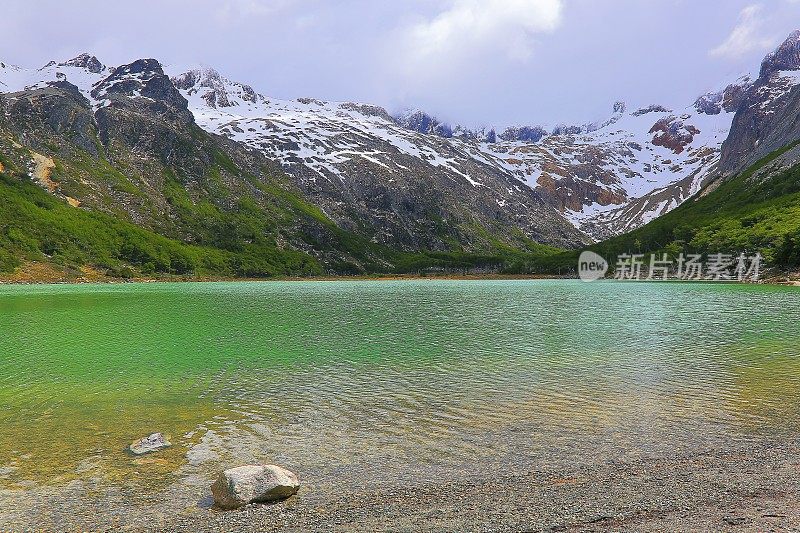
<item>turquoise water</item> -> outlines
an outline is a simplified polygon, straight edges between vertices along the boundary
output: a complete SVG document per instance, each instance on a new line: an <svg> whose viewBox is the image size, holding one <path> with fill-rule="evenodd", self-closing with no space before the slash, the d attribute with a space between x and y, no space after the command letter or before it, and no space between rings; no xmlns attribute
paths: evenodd
<svg viewBox="0 0 800 533"><path fill-rule="evenodd" d="M156 520L175 511L192 514L208 506L208 486L219 469L247 462L275 462L297 471L305 485L299 497L321 502L345 483L372 488L408 481L478 475L489 465L507 469L559 469L581 464L718 447L757 438L800 434L800 290L788 287L718 284L580 282L574 281L419 281L379 281L0 286L0 528L38 524L53 528L91 524L130 524L141 516ZM173 448L137 459L124 452L129 442L157 430L168 434Z"/></svg>

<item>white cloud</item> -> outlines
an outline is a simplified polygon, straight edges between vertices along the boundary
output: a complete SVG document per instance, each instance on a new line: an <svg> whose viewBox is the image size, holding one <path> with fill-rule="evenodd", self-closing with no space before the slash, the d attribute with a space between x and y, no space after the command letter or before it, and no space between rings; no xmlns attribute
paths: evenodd
<svg viewBox="0 0 800 533"><path fill-rule="evenodd" d="M533 36L538 33L554 31L561 22L562 0L450 0L443 11L429 19L418 22L404 31L406 44L404 48L405 60L412 69L435 69L444 65L454 67L481 52L498 53L512 60L526 60L532 52Z"/></svg>
<svg viewBox="0 0 800 533"><path fill-rule="evenodd" d="M762 5L754 4L746 7L740 12L737 24L724 42L709 51L709 56L731 59L737 59L753 51L769 49L775 45L775 38L763 35L762 30L764 23L762 15Z"/></svg>

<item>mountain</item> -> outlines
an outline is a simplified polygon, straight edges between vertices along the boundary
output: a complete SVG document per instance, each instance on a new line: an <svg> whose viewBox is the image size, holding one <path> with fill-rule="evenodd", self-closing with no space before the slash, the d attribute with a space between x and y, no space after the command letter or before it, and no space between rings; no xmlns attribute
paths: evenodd
<svg viewBox="0 0 800 533"><path fill-rule="evenodd" d="M688 200L672 211L629 233L596 245L592 248L613 261L619 253L669 254L674 257L681 253L726 254L761 253L768 265L784 271L800 268L800 82L800 32L793 32L788 39L763 61L758 78L743 89L727 96L739 99L733 119L730 133L722 147L718 174ZM565 268L577 258L566 253L552 263ZM722 99L715 97L723 105L728 98L724 94Z"/></svg>
<svg viewBox="0 0 800 533"><path fill-rule="evenodd" d="M454 242L469 249L486 249L494 240L509 245L522 245L531 241L560 246L576 246L586 238L530 189L522 186L491 165L465 156L460 147L435 136L415 135L395 124L393 119L380 107L353 103L329 104L311 99L284 102L265 98L246 85L228 81L211 69L186 72L171 79L159 76L157 89L165 91L165 99L185 98L195 123L212 134L220 134L255 149L283 166L315 203L344 229L361 232L374 242L410 250L424 249L448 251ZM111 70L84 55L62 64L52 62L37 71L12 70L8 76L0 69L0 79L10 90L50 88L65 82L76 87L102 119L102 110L119 91L144 100L152 97L148 92L139 92L133 79L144 70L162 69L156 60L142 60ZM384 156L392 160L388 165L380 161ZM91 70L85 63L92 60Z"/></svg>
<svg viewBox="0 0 800 533"><path fill-rule="evenodd" d="M773 52L767 55L762 62L758 78L743 95L742 102L732 124L731 133L723 145L720 164L720 169L724 176L735 174L770 153L784 146L800 136L800 115L797 111L800 105L800 30L794 32Z"/></svg>
<svg viewBox="0 0 800 533"><path fill-rule="evenodd" d="M598 125L559 127L536 143L514 142L489 146L503 167L536 190L578 227L598 240L629 231L674 208L695 192L714 172L719 159L719 149L727 134L733 114L732 109L709 113L695 105L680 111L673 111L659 105L650 105L629 112L618 103L611 117Z"/></svg>
<svg viewBox="0 0 800 533"><path fill-rule="evenodd" d="M478 215L481 223L517 221L527 238L568 247L583 239L561 225L548 206L589 237L600 239L631 230L672 209L699 190L716 170L722 145L743 91L751 84L746 76L676 112L656 104L629 111L623 102L616 102L608 119L582 125L559 125L549 129L537 125L508 127L498 134L493 128L476 130L447 124L418 109L392 116L379 106L348 102L336 103L304 98L291 101L271 99L208 68L172 72L173 81L188 101L200 127L242 142L275 159L324 210L345 227L388 225L387 231L375 231L376 242L411 239L403 245L417 246L412 237L422 229L412 223L413 216L395 209L408 198L400 191L432 187L439 199Z"/></svg>
<svg viewBox="0 0 800 533"><path fill-rule="evenodd" d="M202 129L204 117L189 105L184 93L195 99L185 80L180 90L155 59L142 59L110 69L96 58L85 54L63 63L52 62L35 71L0 63L0 270L8 271L30 260L78 275L90 266L114 276L159 274L249 276L300 275L334 273L412 271L432 266L446 268L496 268L509 258L552 251L538 242L566 245L581 243L583 236L531 190L500 187L502 178L486 173L487 185L470 184L450 169L433 176L409 173L408 182L396 191L376 173L359 176L360 189L348 188L359 197L349 197L332 184L302 189L303 180L285 174L280 163L244 143ZM228 95L238 104L261 102L255 93L240 85L235 93L210 92L202 102L210 109L225 108ZM502 199L518 204L500 213ZM359 107L358 116L377 110ZM292 144L291 135L276 140Z"/></svg>
<svg viewBox="0 0 800 533"><path fill-rule="evenodd" d="M421 113L412 113L399 122L378 106L348 102L334 103L305 98L291 101L276 100L261 95L248 86L228 80L212 69L196 69L173 76L173 81L187 99L199 125L206 130L236 140L279 162L315 204L344 228L366 232L374 242L411 249L448 249L455 241L471 247L485 245L484 230L506 244L521 246L528 240L564 247L578 246L587 239L538 194L476 151L478 143L455 138L433 119Z"/></svg>
<svg viewBox="0 0 800 533"><path fill-rule="evenodd" d="M700 245L695 229L715 220L692 215L712 197L723 210L734 186L772 202L791 189L781 177L772 197L759 187L793 166L793 150L777 153L798 138L798 31L765 59L755 81L746 75L676 111L656 104L633 109L618 101L605 119L578 125L520 125L502 129L453 127L418 109L393 116L381 107L364 103L274 99L208 68L174 69L149 58L112 68L88 54L33 70L0 63L0 268L7 270L21 261L39 260L78 270L88 263L113 272L262 276L318 273L416 271L430 267L529 271L535 261L557 258L555 248L578 248L590 241L634 231L602 246ZM752 224L770 239L746 241L749 247L781 246L793 229L768 217L770 228Z"/></svg>
<svg viewBox="0 0 800 533"><path fill-rule="evenodd" d="M141 60L109 70L93 57L81 56L62 64L51 63L35 72L4 66L3 84L13 89L12 79L21 87L0 97L0 171L3 177L0 198L0 261L6 271L24 260L41 261L78 272L87 265L98 266L114 275L162 273L252 276L323 273L327 264L365 264L375 259L368 249L353 245L353 239L342 245L342 233L300 194L276 165L261 155L223 137L212 136L197 126L185 100L155 60Z"/></svg>
<svg viewBox="0 0 800 533"><path fill-rule="evenodd" d="M769 154L737 174L709 185L698 194L674 210L638 229L595 245L591 249L614 263L619 254L642 253L647 264L652 253L659 257L663 252L675 259L681 254L730 254L736 258L742 253L751 256L758 252L764 257L765 264L780 271L790 271L800 267L800 138ZM565 254L551 263L563 271L576 263L577 255Z"/></svg>

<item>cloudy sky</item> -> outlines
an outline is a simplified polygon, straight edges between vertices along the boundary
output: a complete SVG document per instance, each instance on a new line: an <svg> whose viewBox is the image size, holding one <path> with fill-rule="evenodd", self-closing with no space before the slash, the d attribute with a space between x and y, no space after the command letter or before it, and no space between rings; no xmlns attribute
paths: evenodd
<svg viewBox="0 0 800 533"><path fill-rule="evenodd" d="M756 71L765 53L782 41L791 30L800 28L800 0L415 0L146 0L111 2L104 0L3 0L0 61L31 67L90 51L106 64L117 65L141 57L154 57L167 64L212 66L227 77L248 83L265 95L284 98L307 96L330 100L353 100L381 104L393 112L409 106L425 109L445 120L470 125L546 124L582 122L607 116L614 100L624 100L631 106L660 103L678 108L690 104L695 97L745 72Z"/></svg>

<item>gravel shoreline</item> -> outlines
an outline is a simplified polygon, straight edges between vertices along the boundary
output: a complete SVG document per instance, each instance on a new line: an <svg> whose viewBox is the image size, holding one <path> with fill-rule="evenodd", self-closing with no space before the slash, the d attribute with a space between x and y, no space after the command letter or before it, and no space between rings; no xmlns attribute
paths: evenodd
<svg viewBox="0 0 800 533"><path fill-rule="evenodd" d="M462 482L442 481L436 484L393 490L388 489L371 492L354 492L321 504L304 499L302 488L298 495L280 504L252 506L230 512L205 511L198 515L177 518L165 528L176 531L618 531L800 531L800 459L798 442L770 443L724 451L709 451L680 457L605 463L558 474L535 472L505 475L501 472L487 472L486 477Z"/></svg>

